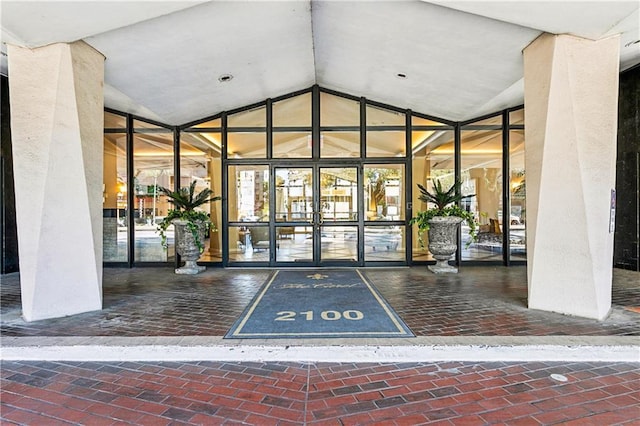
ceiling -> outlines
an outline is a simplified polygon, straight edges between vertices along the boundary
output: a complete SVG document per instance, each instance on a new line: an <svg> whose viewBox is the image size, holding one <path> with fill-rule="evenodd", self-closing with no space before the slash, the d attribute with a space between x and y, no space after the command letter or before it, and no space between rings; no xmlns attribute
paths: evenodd
<svg viewBox="0 0 640 426"><path fill-rule="evenodd" d="M634 1L323 1L61 1L1 1L2 42L34 48L56 42L83 40L105 55L105 106L175 126L315 85L459 122L523 103L523 49L543 32L570 34L595 40L621 33L620 61L621 71L640 63L640 2ZM1 72L7 74L6 46L2 45ZM232 75L231 81L219 81L222 75Z"/></svg>

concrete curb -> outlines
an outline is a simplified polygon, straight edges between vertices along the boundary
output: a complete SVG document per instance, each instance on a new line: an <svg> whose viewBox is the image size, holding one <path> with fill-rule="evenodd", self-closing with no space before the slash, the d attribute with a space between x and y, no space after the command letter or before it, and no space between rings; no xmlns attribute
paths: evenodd
<svg viewBox="0 0 640 426"><path fill-rule="evenodd" d="M1 340L0 360L63 361L97 361L108 362L131 361L199 361L310 362L421 362L454 361L487 362L498 361L521 362L544 361L573 362L640 362L640 338L635 336L612 337L558 336L540 336L422 337L410 339L331 339L225 340L221 337L187 336L183 337L6 337Z"/></svg>

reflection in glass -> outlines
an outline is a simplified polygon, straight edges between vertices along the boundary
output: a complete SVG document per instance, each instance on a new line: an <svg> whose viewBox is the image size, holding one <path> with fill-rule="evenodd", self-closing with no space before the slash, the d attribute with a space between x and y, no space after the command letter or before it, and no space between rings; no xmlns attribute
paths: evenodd
<svg viewBox="0 0 640 426"><path fill-rule="evenodd" d="M412 131L412 177L413 181L412 198L413 213L433 207L419 200L420 193L416 185L419 183L428 188L432 178L449 179L449 185L453 182L455 162L454 157L454 132L450 130L444 131ZM412 226L412 255L414 261L424 261L433 259L427 248L428 242L427 233L419 234L416 226Z"/></svg>
<svg viewBox="0 0 640 426"><path fill-rule="evenodd" d="M405 126L406 119L406 115L403 113L369 105L366 106L366 122L367 126Z"/></svg>
<svg viewBox="0 0 640 426"><path fill-rule="evenodd" d="M462 260L493 260L502 261L502 234L503 230L502 215L503 210L502 201L502 130L475 130L467 131L463 130L461 147L462 173L462 195L475 194L476 196L469 199L463 200L463 207L474 214L479 223L478 241L467 248L469 237L467 224L462 223Z"/></svg>
<svg viewBox="0 0 640 426"><path fill-rule="evenodd" d="M518 110L512 111L509 114L509 120L511 125L524 125L524 108Z"/></svg>
<svg viewBox="0 0 640 426"><path fill-rule="evenodd" d="M126 129L126 117L121 115L115 114L108 112L104 112L104 129Z"/></svg>
<svg viewBox="0 0 640 426"><path fill-rule="evenodd" d="M311 158L312 154L311 140L312 142L311 132L305 131L307 132L273 132L273 158Z"/></svg>
<svg viewBox="0 0 640 426"><path fill-rule="evenodd" d="M263 106L229 115L228 118L228 127L266 127L266 107Z"/></svg>
<svg viewBox="0 0 640 426"><path fill-rule="evenodd" d="M406 154L406 146L405 131L367 131L366 148L366 157L404 157Z"/></svg>
<svg viewBox="0 0 640 426"><path fill-rule="evenodd" d="M231 222L263 222L269 220L269 168L265 165L233 165L228 167L228 201L227 205L229 220Z"/></svg>
<svg viewBox="0 0 640 426"><path fill-rule="evenodd" d="M360 126L360 103L357 101L321 92L320 97L321 121L321 126Z"/></svg>
<svg viewBox="0 0 640 426"><path fill-rule="evenodd" d="M313 234L311 226L302 226L276 225L276 243L277 247L276 254L276 262L311 262L313 259Z"/></svg>
<svg viewBox="0 0 640 426"><path fill-rule="evenodd" d="M275 200L275 213L276 221L281 221L289 222L294 221L301 222L310 222L313 218L313 191L312 168L277 168L275 180L276 189Z"/></svg>
<svg viewBox="0 0 640 426"><path fill-rule="evenodd" d="M366 215L365 220L371 221L378 220L404 220L405 215L403 198L405 185L404 180L404 164L385 164L383 165L366 165L364 169L364 203L366 211Z"/></svg>
<svg viewBox="0 0 640 426"><path fill-rule="evenodd" d="M349 158L360 157L360 132L353 131L353 132L324 131L321 135L321 157L326 158Z"/></svg>
<svg viewBox="0 0 640 426"><path fill-rule="evenodd" d="M128 258L128 252L127 185L128 179L126 165L126 133L104 133L103 156L103 262L126 262Z"/></svg>
<svg viewBox="0 0 640 426"><path fill-rule="evenodd" d="M217 119L211 120L200 123L193 126L193 127L198 128L221 128L221 119L219 118Z"/></svg>
<svg viewBox="0 0 640 426"><path fill-rule="evenodd" d="M272 107L273 115L273 127L311 127L311 100L312 96L310 92L305 94L279 101L273 103Z"/></svg>
<svg viewBox="0 0 640 426"><path fill-rule="evenodd" d="M180 187L187 187L194 179L196 183L196 194L206 188L212 188L214 195L222 195L221 168L221 146L219 133L190 133L182 132L180 143ZM221 246L221 235L222 207L219 200L203 205L200 209L208 213L212 222L212 229L206 237L204 251L201 256L201 261L221 261L222 257Z"/></svg>
<svg viewBox="0 0 640 426"><path fill-rule="evenodd" d="M134 168L133 184L134 188L134 206L133 206L135 226L135 261L150 262L166 262L174 259L174 231L171 225L166 233L169 246L166 250L162 245L160 236L157 230L157 223L165 217L172 206L162 194L158 191L158 187L174 188L174 170L173 133L155 133L136 133L133 140Z"/></svg>
<svg viewBox="0 0 640 426"><path fill-rule="evenodd" d="M323 226L321 229L320 244L321 242L321 251L320 255L321 261L333 260L350 261L356 262L358 258L357 249L357 226Z"/></svg>
<svg viewBox="0 0 640 426"><path fill-rule="evenodd" d="M366 226L364 239L365 241L365 261L405 261L405 228L397 225L391 225L389 226Z"/></svg>
<svg viewBox="0 0 640 426"><path fill-rule="evenodd" d="M353 167L345 168L320 168L320 217L322 222L351 221L358 221L357 206L357 169Z"/></svg>
<svg viewBox="0 0 640 426"><path fill-rule="evenodd" d="M228 158L234 159L247 158L266 158L266 132L228 132L227 149Z"/></svg>
<svg viewBox="0 0 640 426"><path fill-rule="evenodd" d="M229 262L268 262L270 255L269 237L270 238L268 226L260 226L252 225L250 226L229 226L228 231L229 238L228 242Z"/></svg>
<svg viewBox="0 0 640 426"><path fill-rule="evenodd" d="M414 115L413 117L412 115L412 126L438 126L445 125L445 123L440 122L420 117Z"/></svg>
<svg viewBox="0 0 640 426"><path fill-rule="evenodd" d="M511 260L526 260L526 180L524 156L525 143L524 138L524 130L515 130L510 132L510 202L511 206L510 229L510 256Z"/></svg>

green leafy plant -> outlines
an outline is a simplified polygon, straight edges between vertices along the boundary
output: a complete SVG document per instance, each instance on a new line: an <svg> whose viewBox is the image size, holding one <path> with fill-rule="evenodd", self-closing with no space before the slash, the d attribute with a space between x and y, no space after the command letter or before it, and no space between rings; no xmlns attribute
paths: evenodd
<svg viewBox="0 0 640 426"><path fill-rule="evenodd" d="M204 224L207 229L212 229L212 223L209 216L206 212L195 209L209 202L220 200L221 196L213 196L213 190L206 188L197 194L195 192L196 181L194 180L189 187L182 187L177 192L163 187L158 187L158 190L163 194L168 197L168 201L173 204L175 208L169 210L167 216L159 223L158 230L162 239L162 243L165 248L167 247L166 236L166 231L171 224L173 220L182 220L187 222L186 226L192 234L201 254L204 250L204 245L198 236L199 224Z"/></svg>
<svg viewBox="0 0 640 426"><path fill-rule="evenodd" d="M462 200L475 196L475 194L467 195L462 195L460 189L460 182L456 181L449 189L444 190L440 181L432 178L434 190L430 193L422 184L417 184L421 192L419 199L426 203L432 203L437 206L426 210L417 212L416 216L411 219L410 224L417 224L419 231L419 239L421 246L425 246L422 239L422 233L429 229L429 221L435 217L440 216L456 216L462 218L470 228L469 232L470 238L468 244L477 240L477 222L473 214L461 208L457 203Z"/></svg>

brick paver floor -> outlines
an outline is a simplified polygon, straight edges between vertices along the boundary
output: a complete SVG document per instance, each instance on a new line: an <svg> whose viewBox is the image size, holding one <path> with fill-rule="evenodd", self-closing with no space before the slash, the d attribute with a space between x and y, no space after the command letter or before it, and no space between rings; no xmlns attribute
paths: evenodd
<svg viewBox="0 0 640 426"><path fill-rule="evenodd" d="M179 362L145 363L132 362L110 363L82 362L2 362L1 417L2 425L192 425L244 424L261 425L350 425L361 424L416 425L420 424L459 425L503 424L508 425L640 425L640 364L563 363L479 363L339 364Z"/></svg>
<svg viewBox="0 0 640 426"><path fill-rule="evenodd" d="M398 268L366 268L362 270L417 336L538 336L559 335L582 336L640 336L640 273L615 269L611 314L604 322L527 309L526 267L476 267L464 266L458 275L434 275L424 267ZM170 268L137 268L131 269L105 268L103 285L104 310L63 318L26 323L21 317L19 278L17 274L3 275L0 290L0 336L222 336L227 332L267 278L271 270L261 269L227 269L211 268L196 276L175 275Z"/></svg>

